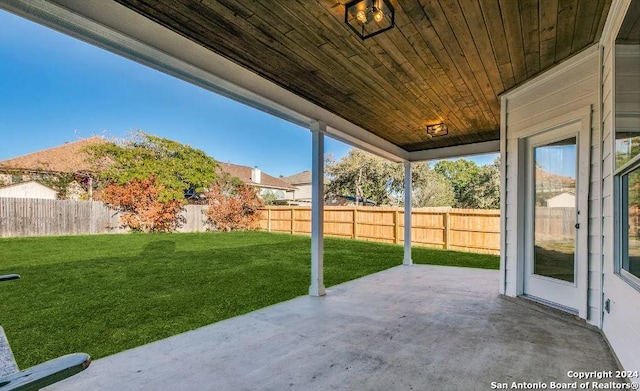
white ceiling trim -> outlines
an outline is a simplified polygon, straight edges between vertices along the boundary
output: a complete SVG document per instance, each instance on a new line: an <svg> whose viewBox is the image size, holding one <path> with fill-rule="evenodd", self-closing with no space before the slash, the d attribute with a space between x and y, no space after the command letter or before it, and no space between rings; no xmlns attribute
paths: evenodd
<svg viewBox="0 0 640 391"><path fill-rule="evenodd" d="M416 162L460 157L500 152L500 140L493 141L490 141L440 148L418 151L410 153L409 161Z"/></svg>

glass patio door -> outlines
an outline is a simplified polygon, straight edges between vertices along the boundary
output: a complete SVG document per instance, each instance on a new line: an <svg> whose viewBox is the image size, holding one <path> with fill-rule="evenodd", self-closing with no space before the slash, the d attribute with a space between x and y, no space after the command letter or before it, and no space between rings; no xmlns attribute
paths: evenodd
<svg viewBox="0 0 640 391"><path fill-rule="evenodd" d="M579 150L589 140L581 140L580 124L573 123L557 129L530 137L526 141L527 154L526 221L524 294L534 299L578 315L586 306L587 260L586 191L584 187L588 185L588 171L588 159Z"/></svg>

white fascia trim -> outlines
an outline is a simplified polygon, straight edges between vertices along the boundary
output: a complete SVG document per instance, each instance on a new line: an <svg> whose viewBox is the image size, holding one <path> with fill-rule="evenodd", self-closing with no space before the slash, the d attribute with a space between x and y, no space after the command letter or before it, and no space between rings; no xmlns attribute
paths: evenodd
<svg viewBox="0 0 640 391"><path fill-rule="evenodd" d="M570 72L584 62L593 61L593 59L599 55L599 44L597 43L590 46L573 56L565 60L559 64L545 71L539 75L519 86L500 95L501 97L505 95L508 99L512 99L518 96L524 94L556 77L565 72Z"/></svg>
<svg viewBox="0 0 640 391"><path fill-rule="evenodd" d="M324 109L174 32L113 1L95 0L0 0L0 8L135 61L211 91L299 125L308 129L312 121L321 121L327 124L326 135L393 161L407 160L407 151Z"/></svg>
<svg viewBox="0 0 640 391"><path fill-rule="evenodd" d="M413 162L434 160L484 154L500 152L500 140L494 140L496 141L491 141L447 147L420 151L411 152L408 160Z"/></svg>
<svg viewBox="0 0 640 391"><path fill-rule="evenodd" d="M612 2L610 7L600 40L600 44L607 47L611 44L615 44L615 37L611 37L612 34L617 35L626 15L631 3L631 0L620 0Z"/></svg>

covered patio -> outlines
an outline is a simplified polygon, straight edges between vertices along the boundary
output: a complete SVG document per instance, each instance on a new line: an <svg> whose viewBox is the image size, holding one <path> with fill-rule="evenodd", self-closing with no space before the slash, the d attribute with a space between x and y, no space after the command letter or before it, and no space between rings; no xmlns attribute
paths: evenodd
<svg viewBox="0 0 640 391"><path fill-rule="evenodd" d="M544 383L584 383L588 381L568 377L569 371L616 371L616 363L601 334L573 317L518 299L505 298L498 293L498 271L445 267L413 265L400 266L330 288L328 295L321 298L305 296L95 361L89 370L50 387L46 390L134 390L149 389L202 390L208 389L231 390L340 390L446 389L485 390L516 382ZM603 383L619 380L604 378Z"/></svg>
<svg viewBox="0 0 640 391"><path fill-rule="evenodd" d="M597 371L601 374L618 368L605 337L625 371L640 370L640 275L634 268L626 220L639 204L629 204L628 175L640 167L640 149L628 147L635 160L616 167L620 145L631 145L640 128L640 89L637 64L640 57L640 0L510 1L458 1L438 0L362 2L362 33L381 7L390 11L381 20L393 19L392 28L364 41L349 26L351 1L261 1L152 1L0 0L2 8L309 129L312 140L313 202L310 295L97 361L88 371L51 389L387 389L488 389L513 382L574 383L567 371ZM327 296L323 278L324 137L331 137L405 165L404 266L334 287ZM411 256L411 198L412 162L501 152L501 272L413 266ZM560 149L568 150L566 158L549 162L548 170L561 168L573 187L554 189L576 195L562 224L567 226L565 280L536 267L544 257L538 209L545 207L536 198L540 183L537 154ZM637 371L629 376L637 387Z"/></svg>

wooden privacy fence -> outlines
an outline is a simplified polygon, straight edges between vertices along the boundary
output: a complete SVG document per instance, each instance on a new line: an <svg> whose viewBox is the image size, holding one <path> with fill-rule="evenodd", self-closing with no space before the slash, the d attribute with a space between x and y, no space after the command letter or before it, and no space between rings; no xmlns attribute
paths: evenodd
<svg viewBox="0 0 640 391"><path fill-rule="evenodd" d="M97 201L77 201L34 199L0 198L0 237L119 233L127 232L120 224L120 214ZM474 252L499 254L500 216L498 210L483 210L440 208L413 209L412 218L412 241L415 245ZM325 206L325 235L330 236L394 243L404 243L404 212L402 208L354 207L333 207ZM283 232L295 234L311 234L311 208L305 207L276 206L262 209L261 229L271 232ZM185 221L179 232L202 232L208 229L204 212L206 205L187 205L183 213Z"/></svg>
<svg viewBox="0 0 640 391"><path fill-rule="evenodd" d="M487 210L440 208L421 208L412 210L412 244L423 246L481 253L499 254L500 234L500 210ZM394 243L404 243L404 208L358 207L324 207L324 235L331 236ZM306 207L274 206L262 209L261 229L271 232L284 232L294 234L311 234L311 209Z"/></svg>
<svg viewBox="0 0 640 391"><path fill-rule="evenodd" d="M119 214L108 208L102 202L90 201L75 201L40 199L0 198L0 237L25 236L45 236L83 234L114 233L127 232L120 227Z"/></svg>
<svg viewBox="0 0 640 391"><path fill-rule="evenodd" d="M0 198L0 237L46 236L65 235L120 233L128 232L126 228L121 227L120 214L102 203L97 201L77 201L38 199ZM206 217L202 212L208 207L203 205L187 205L182 213L185 220L178 232L202 232L207 230Z"/></svg>

